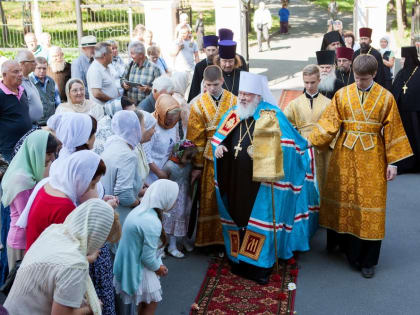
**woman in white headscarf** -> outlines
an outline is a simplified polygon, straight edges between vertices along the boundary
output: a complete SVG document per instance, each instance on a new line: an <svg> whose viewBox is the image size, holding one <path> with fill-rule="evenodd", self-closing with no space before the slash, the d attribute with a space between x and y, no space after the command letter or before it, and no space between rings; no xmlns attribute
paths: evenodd
<svg viewBox="0 0 420 315"><path fill-rule="evenodd" d="M107 170L105 175L101 181L104 187L106 194L119 197L119 205L116 210L119 214L122 225L130 210L140 204L140 194L143 184L139 171L138 156L136 150L136 146L140 143L142 136L140 123L136 114L132 111L123 110L116 113L112 119L112 129L114 133L107 141L103 152L101 155L107 166Z"/></svg>
<svg viewBox="0 0 420 315"><path fill-rule="evenodd" d="M98 122L98 126L94 145L93 150L98 154L102 154L106 141L110 137L114 134L112 130L111 122L113 117L118 111L123 110L130 110L134 111L136 109L135 102L130 99L126 96L124 96L120 99L116 99L106 102L104 106L105 110L105 116Z"/></svg>
<svg viewBox="0 0 420 315"><path fill-rule="evenodd" d="M96 119L89 115L76 113L66 113L54 124L56 128L55 133L56 137L62 142L62 148L59 153L59 159L64 158L77 151L84 150L91 150L95 141L95 135L97 128L97 123Z"/></svg>
<svg viewBox="0 0 420 315"><path fill-rule="evenodd" d="M394 52L390 49L390 38L388 35L384 35L380 40L380 52L382 56L383 60L385 76L385 82L384 87L390 91L391 91L392 87L393 74L395 61L395 56Z"/></svg>
<svg viewBox="0 0 420 315"><path fill-rule="evenodd" d="M176 201L179 191L178 183L168 180L162 179L156 181L148 188L140 205L129 214L123 227L122 237L116 255L114 263L114 283L117 291L123 304L130 304L139 305L139 314L154 314L157 304L162 298L162 293L160 283L158 276L165 276L169 270L162 264L161 255L166 242L165 235L162 226L162 215L172 209Z"/></svg>
<svg viewBox="0 0 420 315"><path fill-rule="evenodd" d="M180 105L181 109L181 118L183 134L183 138L185 138L187 131L188 120L190 112L190 106L187 102L185 98L186 93L189 85L189 77L188 73L184 72L174 72L171 78L173 82L174 86L174 91L173 96Z"/></svg>
<svg viewBox="0 0 420 315"><path fill-rule="evenodd" d="M103 106L85 98L85 87L82 80L75 78L71 78L66 84L65 88L65 92L67 96L67 103L62 103L57 107L56 112L57 113L69 112L82 113L90 115L98 121L104 116L104 111Z"/></svg>
<svg viewBox="0 0 420 315"><path fill-rule="evenodd" d="M17 221L16 225L22 228L26 228L26 249L27 251L40 235L49 225L62 223L80 202L84 197L85 194L96 188L96 184L105 173L106 169L105 164L98 155L91 151L86 150L75 153L66 158L57 160L51 165L49 177L39 182L30 196L25 208Z"/></svg>
<svg viewBox="0 0 420 315"><path fill-rule="evenodd" d="M53 224L44 231L26 254L18 271L10 292L4 305L10 314L23 315L31 314L36 315L50 314L54 315L71 314L102 314L100 302L97 296L89 275L89 263L95 260L101 247L107 240L113 242L118 241L120 234L118 219L114 214L113 208L103 201L98 199L91 199L74 210L66 219L63 224Z"/></svg>

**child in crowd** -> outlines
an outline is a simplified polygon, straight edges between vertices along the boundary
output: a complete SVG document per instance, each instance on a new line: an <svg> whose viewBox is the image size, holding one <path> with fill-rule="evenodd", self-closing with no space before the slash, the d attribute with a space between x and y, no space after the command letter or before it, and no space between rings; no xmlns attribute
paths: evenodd
<svg viewBox="0 0 420 315"><path fill-rule="evenodd" d="M177 183L180 191L174 207L172 210L170 215L163 217L163 224L165 231L168 236L169 242L168 251L171 256L178 258L183 258L184 254L177 249L177 240L178 238L182 239L184 247L188 251L192 251L193 247L186 238L192 201L191 199L190 178L192 167L191 161L197 153L197 148L190 140L182 140L174 146L172 155L162 170L168 174L169 179Z"/></svg>
<svg viewBox="0 0 420 315"><path fill-rule="evenodd" d="M178 186L175 182L165 179L161 179L154 182L147 190L140 205L136 207L129 213L123 226L122 238L121 238L114 262L114 284L118 295L117 302L119 305L120 314L128 314L131 308L130 304L138 305L139 309L138 314L154 314L157 307L157 303L162 300L162 292L159 277L164 276L168 273L168 269L162 262L160 257L164 246L166 242L166 236L163 228L161 219L165 212L171 211L177 199L179 190Z"/></svg>

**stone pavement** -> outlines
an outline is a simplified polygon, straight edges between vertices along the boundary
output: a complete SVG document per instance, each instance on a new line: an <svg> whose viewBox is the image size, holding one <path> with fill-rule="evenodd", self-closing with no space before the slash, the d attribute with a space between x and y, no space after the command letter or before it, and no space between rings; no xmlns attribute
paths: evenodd
<svg viewBox="0 0 420 315"><path fill-rule="evenodd" d="M254 73L262 74L268 77L270 87L274 95L278 98L282 89L299 89L303 88L301 77L301 71L303 67L311 63L316 63L315 52L320 49L323 35L327 30L327 26L328 14L326 10L313 4L306 0L291 0L289 8L290 13L289 22L290 27L288 35L273 34L271 42L272 51L268 51L258 52L258 46L250 47L250 71ZM273 0L267 2L267 6L271 11L273 19L278 19L278 11L281 7L281 1ZM353 27L351 14L342 14L338 17L343 23L345 30L351 30ZM266 46L263 42L263 50Z"/></svg>

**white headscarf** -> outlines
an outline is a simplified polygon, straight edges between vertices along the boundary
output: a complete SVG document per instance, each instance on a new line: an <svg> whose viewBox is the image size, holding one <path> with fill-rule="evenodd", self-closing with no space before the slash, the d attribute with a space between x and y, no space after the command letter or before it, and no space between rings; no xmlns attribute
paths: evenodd
<svg viewBox="0 0 420 315"><path fill-rule="evenodd" d="M26 228L29 213L35 198L40 189L47 183L48 183L54 188L66 194L76 206L78 203L78 199L85 193L89 186L97 169L101 159L99 155L89 150L83 150L74 153L69 156L68 157L56 160L51 166L48 178L46 178L39 182L35 187L29 198L27 203L16 224L22 228Z"/></svg>
<svg viewBox="0 0 420 315"><path fill-rule="evenodd" d="M17 275L15 285L27 292L34 290L42 286L46 273L51 265L56 265L70 268L88 270L89 266L87 256L93 253L102 247L108 237L114 221L114 210L105 202L99 199L90 199L82 204L69 214L63 224L54 224L48 227L39 237L31 247L26 254ZM99 300L97 296L92 281L88 275L86 279L87 301L91 307L94 314L102 314ZM72 281L72 279L67 279L67 281Z"/></svg>
<svg viewBox="0 0 420 315"><path fill-rule="evenodd" d="M56 131L62 120L63 116L67 115L69 113L59 113L52 115L47 121L47 127L52 130L55 131Z"/></svg>
<svg viewBox="0 0 420 315"><path fill-rule="evenodd" d="M142 110L141 111L142 115L143 113L144 129L147 130L148 130L156 125L157 121L154 116L150 113L146 111Z"/></svg>
<svg viewBox="0 0 420 315"><path fill-rule="evenodd" d="M276 101L270 90L268 86L268 81L266 76L259 75L243 71L241 71L240 76L239 91L260 95L264 101L272 105L276 105Z"/></svg>
<svg viewBox="0 0 420 315"><path fill-rule="evenodd" d="M113 131L115 136L110 137L110 139L116 136L123 139L126 143L130 144L133 148L137 146L138 143L140 143L142 136L141 132L141 128L139 120L136 114L133 111L123 110L119 111L113 116L111 124L112 131Z"/></svg>
<svg viewBox="0 0 420 315"><path fill-rule="evenodd" d="M146 211L153 208L155 209L159 209L165 212L169 211L173 206L177 199L179 191L179 187L177 183L173 181L165 179L159 179L152 184L147 190L139 206L132 210L133 212L135 211L139 213Z"/></svg>
<svg viewBox="0 0 420 315"><path fill-rule="evenodd" d="M381 40L385 40L387 41L387 45L385 48L381 48L380 46L380 52L382 56L385 52L390 51L391 51L390 46L390 37L387 35L385 35L380 38L380 42Z"/></svg>
<svg viewBox="0 0 420 315"><path fill-rule="evenodd" d="M189 84L189 74L186 72L174 72L171 77L174 87L174 92L179 94L184 97Z"/></svg>
<svg viewBox="0 0 420 315"><path fill-rule="evenodd" d="M80 113L69 113L64 113L59 121L56 131L56 137L62 142L63 146L59 153L59 159L67 157L75 151L75 148L86 143L89 139L92 131L92 119L89 115Z"/></svg>

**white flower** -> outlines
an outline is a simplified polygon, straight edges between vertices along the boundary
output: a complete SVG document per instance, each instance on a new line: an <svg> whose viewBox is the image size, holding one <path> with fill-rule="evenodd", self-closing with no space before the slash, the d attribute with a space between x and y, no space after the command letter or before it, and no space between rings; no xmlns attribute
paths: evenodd
<svg viewBox="0 0 420 315"><path fill-rule="evenodd" d="M292 282L288 284L288 290L291 291L296 290L296 284Z"/></svg>

